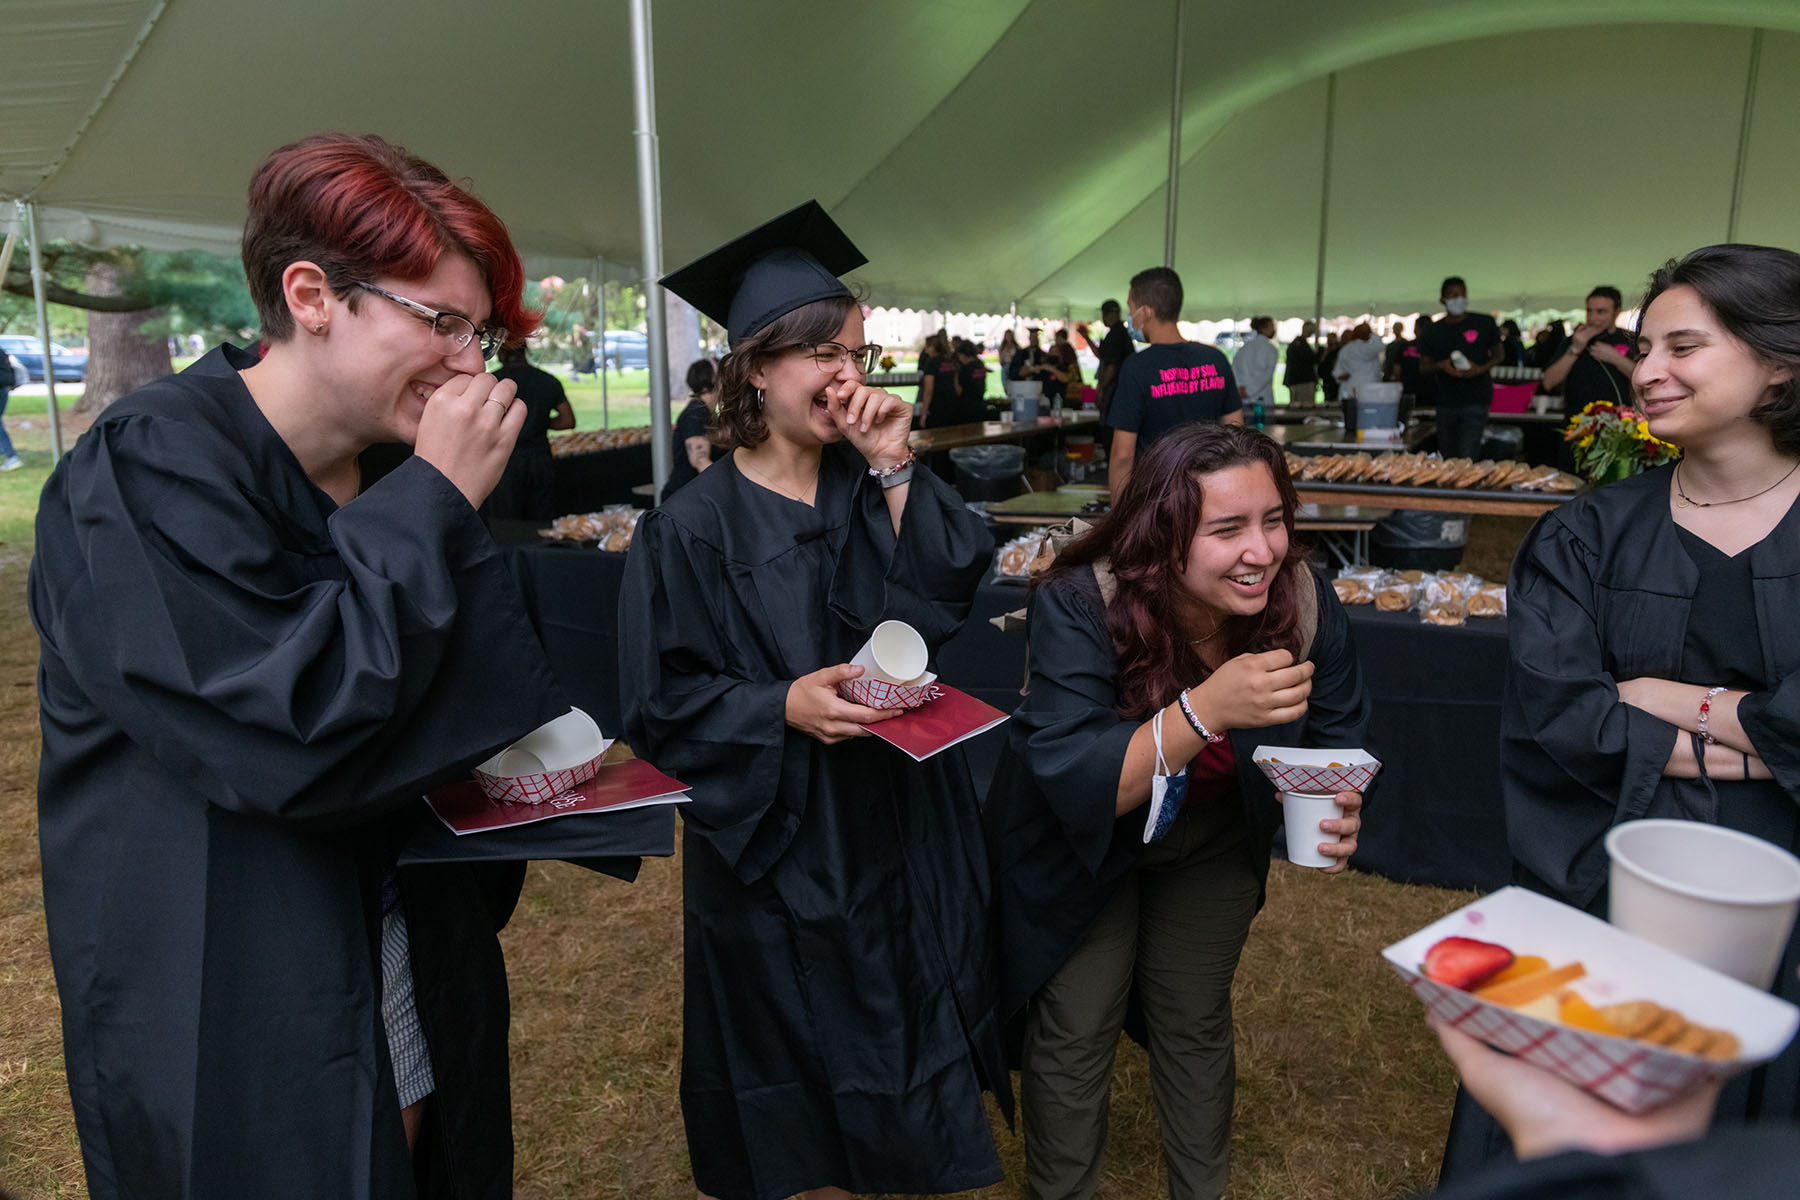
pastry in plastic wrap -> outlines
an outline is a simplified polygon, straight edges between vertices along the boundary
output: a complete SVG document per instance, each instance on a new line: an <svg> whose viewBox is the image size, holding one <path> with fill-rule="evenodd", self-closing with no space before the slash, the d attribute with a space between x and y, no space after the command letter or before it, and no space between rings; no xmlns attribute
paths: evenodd
<svg viewBox="0 0 1800 1200"><path fill-rule="evenodd" d="M1465 623L1467 616L1467 609L1463 601L1457 599L1424 604L1420 608L1421 621L1442 626L1460 626Z"/></svg>
<svg viewBox="0 0 1800 1200"><path fill-rule="evenodd" d="M1502 585L1488 584L1479 588L1469 596L1466 605L1469 617L1482 617L1487 618L1502 617L1506 616L1506 588Z"/></svg>
<svg viewBox="0 0 1800 1200"><path fill-rule="evenodd" d="M1405 612L1413 606L1415 593L1412 589L1401 585L1384 587L1375 594L1374 603L1379 610L1391 612Z"/></svg>
<svg viewBox="0 0 1800 1200"><path fill-rule="evenodd" d="M1362 580L1353 578L1340 578L1333 581L1333 587L1340 602L1345 605L1370 604L1374 599L1374 593L1369 584Z"/></svg>

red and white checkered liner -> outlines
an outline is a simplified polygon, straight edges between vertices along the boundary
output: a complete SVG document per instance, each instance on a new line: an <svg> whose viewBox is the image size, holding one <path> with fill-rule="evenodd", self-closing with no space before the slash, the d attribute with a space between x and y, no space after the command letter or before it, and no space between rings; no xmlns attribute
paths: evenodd
<svg viewBox="0 0 1800 1200"><path fill-rule="evenodd" d="M925 683L915 687L891 683L877 678L863 677L842 682L838 686L839 695L853 703L876 709L916 709L939 695L939 690L935 685L935 676L928 675Z"/></svg>
<svg viewBox="0 0 1800 1200"><path fill-rule="evenodd" d="M472 772L483 793L491 799L510 803L541 804L564 794L595 776L602 758L597 756L591 760L571 768L515 777L495 775L477 769Z"/></svg>
<svg viewBox="0 0 1800 1200"><path fill-rule="evenodd" d="M1793 1037L1800 1015L1789 1003L1747 987L1555 901L1518 888L1504 888L1428 926L1382 952L1419 999L1440 1021L1546 1070L1632 1114L1651 1110L1711 1078L1731 1077L1776 1056ZM1426 949L1444 936L1470 936L1503 944L1515 952L1541 954L1556 964L1580 960L1590 973L1573 986L1597 1004L1637 998L1652 999L1709 1026L1730 1029L1740 1040L1740 1057L1727 1061L1709 1060L1656 1045L1572 1028L1482 1000L1473 994L1428 980L1418 972Z"/></svg>
<svg viewBox="0 0 1800 1200"><path fill-rule="evenodd" d="M1345 791L1365 792L1382 764L1361 749L1318 750L1289 747L1260 746L1253 752L1253 761L1279 791L1319 794L1333 794Z"/></svg>

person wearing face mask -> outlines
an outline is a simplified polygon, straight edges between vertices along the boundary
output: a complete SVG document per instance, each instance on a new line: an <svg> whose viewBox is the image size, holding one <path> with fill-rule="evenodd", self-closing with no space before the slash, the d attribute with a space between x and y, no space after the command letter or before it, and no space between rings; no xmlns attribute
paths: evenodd
<svg viewBox="0 0 1800 1200"><path fill-rule="evenodd" d="M1114 1051L1133 997L1140 1005L1171 1191L1176 1200L1217 1197L1225 1186L1234 1082L1231 988L1237 960L1262 897L1281 805L1250 757L1256 745L1360 746L1371 710L1337 595L1291 541L1297 499L1280 446L1263 434L1230 425L1191 421L1167 433L1143 455L1104 523L1064 548L1032 592L1028 622L1030 672L1026 697L1014 715L984 811L997 892L1003 1011L1023 1026L1022 1101L1028 1191L1032 1197L1094 1197L1103 1158ZM1361 795L1342 793L1343 816L1319 822L1319 848L1340 872L1356 847ZM1146 806L1155 794L1161 815L1149 828Z"/></svg>
<svg viewBox="0 0 1800 1200"><path fill-rule="evenodd" d="M1274 406L1273 381L1279 353L1274 341L1275 322L1272 316L1256 316L1250 321L1251 335L1232 359L1233 372L1238 378L1239 396L1253 413L1259 414Z"/></svg>
<svg viewBox="0 0 1800 1200"><path fill-rule="evenodd" d="M1315 403L1319 381L1318 357L1311 340L1317 333L1317 325L1309 320L1304 323L1300 334L1287 345L1283 383L1288 392L1290 406L1309 406Z"/></svg>
<svg viewBox="0 0 1800 1200"><path fill-rule="evenodd" d="M1229 360L1217 348L1185 340L1177 324L1183 300L1182 282L1176 272L1164 266L1141 271L1131 279L1127 297L1127 318L1133 328L1143 331L1149 344L1126 361L1121 370L1109 422L1113 432L1110 454L1109 482L1114 497L1127 486L1137 454L1179 424L1200 420L1242 425L1242 401Z"/></svg>
<svg viewBox="0 0 1800 1200"><path fill-rule="evenodd" d="M836 687L863 674L850 660L882 621L909 623L933 652L960 627L992 556L992 539L954 490L914 464L908 441L912 405L865 381L882 348L865 344L863 309L839 277L867 261L816 202L806 203L672 273L662 283L728 329L731 348L720 369L718 430L732 450L637 525L620 601L621 695L627 744L692 788L683 815L684 1027L680 1091L694 1181L701 1193L726 1200L958 1192L1001 1180L981 1092L990 1087L1011 1108L985 914L989 891L976 798L962 750L954 747L918 763L867 729L900 713L853 704Z"/></svg>
<svg viewBox="0 0 1800 1200"><path fill-rule="evenodd" d="M1682 459L1592 491L1538 520L1517 554L1508 585L1510 664L1502 705L1501 780L1515 881L1601 916L1607 911L1607 830L1624 819L1665 817L1719 824L1800 852L1800 639L1789 616L1800 605L1800 253L1762 246L1720 245L1702 248L1654 273L1641 311L1632 388L1651 435L1681 447ZM1720 1123L1790 1121L1800 1114L1800 1043L1769 1064L1728 1083L1718 1105ZM1493 1152L1492 1129L1465 1102L1452 1126L1446 1172ZM1800 928L1788 942L1774 991L1799 1002Z"/></svg>
<svg viewBox="0 0 1800 1200"><path fill-rule="evenodd" d="M1462 277L1445 278L1439 294L1447 316L1427 326L1420 336L1421 374L1433 382L1439 452L1445 457L1479 458L1487 417L1492 406L1493 390L1491 368L1499 363L1502 353L1500 328L1489 314L1469 312L1466 285Z"/></svg>

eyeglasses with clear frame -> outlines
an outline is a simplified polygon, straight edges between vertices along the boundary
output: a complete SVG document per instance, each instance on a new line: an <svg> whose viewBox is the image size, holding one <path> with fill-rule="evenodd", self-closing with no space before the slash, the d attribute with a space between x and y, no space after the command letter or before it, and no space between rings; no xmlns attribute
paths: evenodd
<svg viewBox="0 0 1800 1200"><path fill-rule="evenodd" d="M492 356L505 339L507 332L504 328L477 329L473 322L458 314L436 310L367 282L357 281L356 286L380 296L404 308L431 326L433 336L450 348L447 353L459 351L478 338L480 352L484 360Z"/></svg>
<svg viewBox="0 0 1800 1200"><path fill-rule="evenodd" d="M852 349L834 341L803 343L800 348L806 349L814 362L822 371L833 374L840 370L847 359L853 361L860 373L866 377L873 372L884 349L881 345L868 344Z"/></svg>

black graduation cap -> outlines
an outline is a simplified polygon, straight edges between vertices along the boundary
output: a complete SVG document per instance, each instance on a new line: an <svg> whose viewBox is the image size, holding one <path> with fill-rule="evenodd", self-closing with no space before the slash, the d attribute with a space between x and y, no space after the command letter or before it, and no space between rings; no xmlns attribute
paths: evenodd
<svg viewBox="0 0 1800 1200"><path fill-rule="evenodd" d="M828 297L852 295L838 277L869 261L816 201L811 199L661 278L661 284L725 327L733 346L803 305Z"/></svg>

